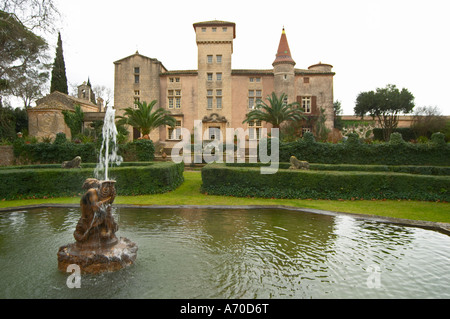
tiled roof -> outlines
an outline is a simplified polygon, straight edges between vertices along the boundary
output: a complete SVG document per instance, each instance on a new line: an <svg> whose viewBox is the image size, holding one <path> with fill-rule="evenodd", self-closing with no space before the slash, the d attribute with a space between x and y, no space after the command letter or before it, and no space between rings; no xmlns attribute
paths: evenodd
<svg viewBox="0 0 450 319"><path fill-rule="evenodd" d="M286 34L284 29L283 27L282 33L279 44L278 50L276 55L276 59L274 60L273 65L275 65L281 63L287 63L295 65L295 61L292 58L287 40Z"/></svg>
<svg viewBox="0 0 450 319"><path fill-rule="evenodd" d="M198 73L198 71L196 70L174 70L172 71L161 72L160 74L161 76L172 75L197 75Z"/></svg>
<svg viewBox="0 0 450 319"><path fill-rule="evenodd" d="M74 105L78 104L95 108L99 108L96 105L87 100L81 99L62 93L58 91L55 91L40 99L36 100L36 105L35 109L61 109L74 110Z"/></svg>
<svg viewBox="0 0 450 319"><path fill-rule="evenodd" d="M259 69L233 69L232 71L232 75L273 75L273 69L265 69L267 70Z"/></svg>

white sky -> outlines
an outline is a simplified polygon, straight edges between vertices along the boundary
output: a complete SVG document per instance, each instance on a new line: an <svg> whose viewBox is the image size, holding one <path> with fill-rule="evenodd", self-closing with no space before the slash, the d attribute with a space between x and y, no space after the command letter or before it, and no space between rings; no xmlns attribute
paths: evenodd
<svg viewBox="0 0 450 319"><path fill-rule="evenodd" d="M133 54L138 49L141 54L158 59L169 70L197 69L197 51L193 23L218 19L237 23L232 60L232 69L271 69L279 43L282 27L285 27L291 53L296 63L296 68L305 69L320 61L334 66L334 100L341 100L345 115L352 115L356 97L360 93L393 84L400 88L407 88L415 97L416 106L437 106L443 114L450 115L450 103L448 99L450 67L450 22L448 0L338 0L284 0L280 1L254 0L228 0L222 1L186 0L154 1L132 0L80 0L74 1L58 0L58 6L62 14L62 27L61 31L67 76L70 83L80 84L90 78L92 85L104 85L112 89L114 85L114 61ZM49 42L54 48L57 39L56 35Z"/></svg>

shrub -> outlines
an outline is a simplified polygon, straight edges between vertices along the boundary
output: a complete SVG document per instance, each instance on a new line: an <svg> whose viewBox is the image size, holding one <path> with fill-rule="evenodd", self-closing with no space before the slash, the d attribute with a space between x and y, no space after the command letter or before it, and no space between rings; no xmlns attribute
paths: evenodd
<svg viewBox="0 0 450 319"><path fill-rule="evenodd" d="M443 143L441 135L436 133L435 142L424 144L416 144L405 142L400 139L400 135L394 133L393 137L389 143L365 144L360 142L359 138L354 135L350 134L346 142L336 144L315 142L310 137L301 139L294 142L286 143L280 142L280 162L288 162L291 156L296 156L299 160L303 160L313 163L336 164L371 164L394 165L415 165L450 166L450 145Z"/></svg>
<svg viewBox="0 0 450 319"><path fill-rule="evenodd" d="M26 144L22 139L17 139L14 143L14 156L22 162L35 163L61 163L65 161L71 160L77 156L81 157L83 163L97 163L100 146L94 143L75 143L67 141L66 137L64 133L58 133L53 144L47 143ZM152 141L148 140L138 140L125 144L119 144L119 155L122 155L126 161L152 161L154 158L154 146Z"/></svg>
<svg viewBox="0 0 450 319"><path fill-rule="evenodd" d="M94 177L93 168L72 169L50 168L43 169L29 168L24 168L20 169L0 169L0 177L2 181L0 185L0 199L42 198L56 196L80 196L83 191L81 187L86 178ZM140 166L115 167L110 169L109 174L111 178L116 180L117 195L137 195L159 193L167 192L176 188L183 182L183 173L184 167L183 163L177 164L170 162L148 164Z"/></svg>
<svg viewBox="0 0 450 319"><path fill-rule="evenodd" d="M370 165L348 164L330 164L310 163L310 170L331 171L354 171L377 172L390 172L405 173L423 175L433 175L450 176L450 167L438 166L425 166L403 165ZM260 162L255 163L226 163L226 166L233 167L255 167L268 166L271 164L264 164ZM278 164L279 169L289 169L290 163L283 162Z"/></svg>
<svg viewBox="0 0 450 319"><path fill-rule="evenodd" d="M125 161L150 161L154 160L155 147L151 140L141 139L143 140L135 140L129 143L119 145L119 153L123 156Z"/></svg>
<svg viewBox="0 0 450 319"><path fill-rule="evenodd" d="M248 196L252 197L318 199L350 199L354 198L375 199L397 199L434 200L448 201L450 197L450 176L441 176L419 175L386 172L326 171L312 171L281 169L275 174L263 176L258 168L231 167L221 164L209 164L202 169L202 191L215 195L227 195L244 197Z"/></svg>
<svg viewBox="0 0 450 319"><path fill-rule="evenodd" d="M398 128L394 129L393 133L400 133L405 141L409 141L417 139L417 138L416 134L414 130L408 127L404 127L406 128ZM374 128L373 130L374 140L384 141L383 134L383 129L379 128Z"/></svg>

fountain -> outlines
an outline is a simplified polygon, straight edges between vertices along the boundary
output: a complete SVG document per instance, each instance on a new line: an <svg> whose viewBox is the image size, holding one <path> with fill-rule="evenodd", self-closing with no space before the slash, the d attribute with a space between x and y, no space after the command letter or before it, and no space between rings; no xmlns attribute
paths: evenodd
<svg viewBox="0 0 450 319"><path fill-rule="evenodd" d="M107 271L115 271L130 265L135 261L137 253L137 245L125 237L118 238L115 234L118 229L118 225L115 221L111 211L113 202L116 196L115 181L108 178L108 166L110 162L120 165L122 158L117 155L117 145L116 141L117 131L114 120L115 116L115 111L112 107L108 107L105 116L103 131L103 141L99 157L99 162L94 173L99 176L100 171L104 170L104 179L88 178L84 183L82 187L86 192L80 200L81 216L74 232L75 243L61 246L58 252L58 269L65 272L68 266L74 264L78 265L82 273L99 273ZM110 153L110 142L113 144Z"/></svg>

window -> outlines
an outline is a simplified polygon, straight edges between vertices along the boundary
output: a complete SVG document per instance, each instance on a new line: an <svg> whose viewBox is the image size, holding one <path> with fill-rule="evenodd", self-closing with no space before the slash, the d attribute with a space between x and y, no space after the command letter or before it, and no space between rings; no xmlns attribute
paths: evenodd
<svg viewBox="0 0 450 319"><path fill-rule="evenodd" d="M134 97L134 107L137 108L138 108L138 104L137 106L136 103L140 102L140 98L138 97Z"/></svg>
<svg viewBox="0 0 450 319"><path fill-rule="evenodd" d="M261 101L262 94L262 90L249 90L248 93L248 108L250 109L254 109L257 103Z"/></svg>
<svg viewBox="0 0 450 319"><path fill-rule="evenodd" d="M211 97L207 97L207 109L212 109L213 107L213 98Z"/></svg>
<svg viewBox="0 0 450 319"><path fill-rule="evenodd" d="M135 90L134 93L136 96L140 95L140 91L139 90Z"/></svg>
<svg viewBox="0 0 450 319"><path fill-rule="evenodd" d="M255 81L258 83L262 82L261 81L261 79L262 78L259 77L255 78Z"/></svg>
<svg viewBox="0 0 450 319"><path fill-rule="evenodd" d="M222 30L223 32L227 32L227 27L223 27Z"/></svg>
<svg viewBox="0 0 450 319"><path fill-rule="evenodd" d="M289 96L285 95L283 101L284 104L288 104L288 97Z"/></svg>
<svg viewBox="0 0 450 319"><path fill-rule="evenodd" d="M208 91L207 89L207 94L208 96L212 96L213 94L213 90L209 89Z"/></svg>
<svg viewBox="0 0 450 319"><path fill-rule="evenodd" d="M250 77L249 80L250 82L254 82L254 78L252 77Z"/></svg>
<svg viewBox="0 0 450 319"><path fill-rule="evenodd" d="M200 30L202 30L202 32L206 32L206 28L204 27Z"/></svg>
<svg viewBox="0 0 450 319"><path fill-rule="evenodd" d="M169 82L173 83L174 82L174 78L169 78Z"/></svg>
<svg viewBox="0 0 450 319"><path fill-rule="evenodd" d="M249 139L254 140L258 140L261 138L262 128L262 122L260 121L250 121L248 122L249 130Z"/></svg>
<svg viewBox="0 0 450 319"><path fill-rule="evenodd" d="M177 120L174 128L168 127L168 139L171 140L180 140L181 138L181 120Z"/></svg>
<svg viewBox="0 0 450 319"><path fill-rule="evenodd" d="M221 89L217 89L216 91L216 95L218 96L222 96L222 90Z"/></svg>
<svg viewBox="0 0 450 319"><path fill-rule="evenodd" d="M207 63L212 63L213 61L213 56L211 55L207 55Z"/></svg>
<svg viewBox="0 0 450 319"><path fill-rule="evenodd" d="M180 78L175 78L175 82L179 83L180 82Z"/></svg>
<svg viewBox="0 0 450 319"><path fill-rule="evenodd" d="M222 63L222 55L216 55L216 62L218 63Z"/></svg>
<svg viewBox="0 0 450 319"><path fill-rule="evenodd" d="M302 97L302 103L301 105L305 113L311 113L311 97Z"/></svg>
<svg viewBox="0 0 450 319"><path fill-rule="evenodd" d="M169 102L168 107L169 109L173 109L174 107L178 109L181 108L181 90L168 90L167 93L168 100Z"/></svg>
<svg viewBox="0 0 450 319"><path fill-rule="evenodd" d="M135 67L134 69L134 73L135 73L139 74L140 72L140 68L139 67Z"/></svg>
<svg viewBox="0 0 450 319"><path fill-rule="evenodd" d="M216 75L217 81L222 81L222 73L217 73Z"/></svg>
<svg viewBox="0 0 450 319"><path fill-rule="evenodd" d="M309 79L310 81L309 77L304 77L303 79L303 83L309 83Z"/></svg>
<svg viewBox="0 0 450 319"><path fill-rule="evenodd" d="M222 97L216 97L216 108L218 109L222 109Z"/></svg>
<svg viewBox="0 0 450 319"><path fill-rule="evenodd" d="M181 108L181 90L168 90L168 107L169 109L173 109L174 107L178 109Z"/></svg>
<svg viewBox="0 0 450 319"><path fill-rule="evenodd" d="M135 75L134 78L135 82L134 80L135 83L139 83L139 75Z"/></svg>
<svg viewBox="0 0 450 319"><path fill-rule="evenodd" d="M207 73L207 81L212 81L213 79L213 74L211 73Z"/></svg>
<svg viewBox="0 0 450 319"><path fill-rule="evenodd" d="M311 132L311 128L307 127L303 127L305 128L302 128L302 135L307 132Z"/></svg>
<svg viewBox="0 0 450 319"><path fill-rule="evenodd" d="M214 26L212 29L212 32L216 32L217 30L216 26L215 28Z"/></svg>
<svg viewBox="0 0 450 319"><path fill-rule="evenodd" d="M210 140L214 140L215 139L220 140L220 128L218 127L209 127L208 131Z"/></svg>

